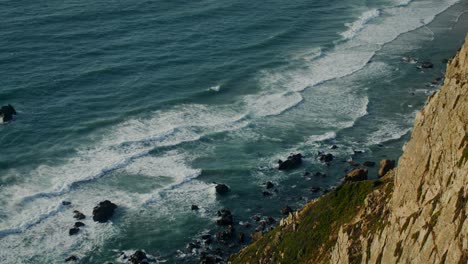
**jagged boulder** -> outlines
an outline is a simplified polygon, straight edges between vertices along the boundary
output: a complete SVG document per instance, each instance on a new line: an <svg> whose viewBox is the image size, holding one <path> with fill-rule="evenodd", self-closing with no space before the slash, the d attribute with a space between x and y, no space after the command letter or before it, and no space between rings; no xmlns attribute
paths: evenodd
<svg viewBox="0 0 468 264"><path fill-rule="evenodd" d="M353 182L367 180L368 170L366 169L359 168L355 168L345 176L345 181L348 182Z"/></svg>
<svg viewBox="0 0 468 264"><path fill-rule="evenodd" d="M378 172L378 176L380 177L383 177L387 172L394 168L395 168L395 160L381 160L380 163L380 167Z"/></svg>
<svg viewBox="0 0 468 264"><path fill-rule="evenodd" d="M81 212L77 210L75 210L73 211L74 215L73 217L78 220L82 220L86 218L86 216Z"/></svg>
<svg viewBox="0 0 468 264"><path fill-rule="evenodd" d="M302 159L303 157L301 153L297 153L299 154L292 154L289 156L288 157L286 161L279 160L278 163L279 166L278 167L279 170L290 170L294 169L298 167L302 164Z"/></svg>
<svg viewBox="0 0 468 264"><path fill-rule="evenodd" d="M282 215L288 215L288 214L293 212L292 208L288 206L285 206L285 207L280 210L282 211L280 211Z"/></svg>
<svg viewBox="0 0 468 264"><path fill-rule="evenodd" d="M227 185L223 184L217 184L215 188L216 189L216 193L217 193L221 195L228 193L230 189L229 188Z"/></svg>
<svg viewBox="0 0 468 264"><path fill-rule="evenodd" d="M4 122L8 122L12 120L13 120L13 116L17 115L17 113L13 106L11 106L10 104L6 106L2 106L0 109L0 123Z"/></svg>
<svg viewBox="0 0 468 264"><path fill-rule="evenodd" d="M322 162L328 163L332 161L333 161L334 157L332 154L328 153L329 154L322 154L319 156L319 160Z"/></svg>
<svg viewBox="0 0 468 264"><path fill-rule="evenodd" d="M93 220L97 222L103 223L108 221L113 216L114 212L117 207L117 205L107 200L104 201L99 203L93 210Z"/></svg>
<svg viewBox="0 0 468 264"><path fill-rule="evenodd" d="M136 250L134 254L131 255L129 259L130 263L135 264L146 263L147 261L147 257L146 253L141 250Z"/></svg>
<svg viewBox="0 0 468 264"><path fill-rule="evenodd" d="M220 209L222 210L218 211L218 217L221 217L216 221L217 225L224 226L234 225L233 224L233 215L232 215L230 210L228 209Z"/></svg>

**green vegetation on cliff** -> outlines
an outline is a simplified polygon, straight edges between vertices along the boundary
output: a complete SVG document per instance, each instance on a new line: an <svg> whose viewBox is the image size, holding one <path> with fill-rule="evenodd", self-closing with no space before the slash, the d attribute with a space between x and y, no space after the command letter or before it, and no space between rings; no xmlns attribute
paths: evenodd
<svg viewBox="0 0 468 264"><path fill-rule="evenodd" d="M300 263L320 261L327 258L332 247L336 242L337 235L340 228L343 224L348 223L355 217L364 204L365 197L375 189L380 187L375 187L379 181L364 181L362 182L350 183L340 186L331 192L317 200L305 206L299 213L298 218L283 226L279 226L265 235L260 239L230 258L230 263ZM290 219L295 218L290 215Z"/></svg>

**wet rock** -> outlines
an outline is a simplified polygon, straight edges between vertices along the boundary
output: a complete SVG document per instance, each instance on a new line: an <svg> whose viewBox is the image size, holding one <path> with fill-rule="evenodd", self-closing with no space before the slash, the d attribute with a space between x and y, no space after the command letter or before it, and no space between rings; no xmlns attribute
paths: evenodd
<svg viewBox="0 0 468 264"><path fill-rule="evenodd" d="M319 160L322 162L328 163L332 161L333 161L334 157L332 154L328 153L329 154L322 154L319 156Z"/></svg>
<svg viewBox="0 0 468 264"><path fill-rule="evenodd" d="M205 251L205 253L200 255L200 264L213 264L218 263L222 261L222 259L216 256L210 255L208 255Z"/></svg>
<svg viewBox="0 0 468 264"><path fill-rule="evenodd" d="M276 221L273 217L269 216L265 218L265 223L269 225L271 225L275 223Z"/></svg>
<svg viewBox="0 0 468 264"><path fill-rule="evenodd" d="M252 220L256 221L256 222L260 221L260 216L256 215L255 214L252 218Z"/></svg>
<svg viewBox="0 0 468 264"><path fill-rule="evenodd" d="M216 189L216 193L220 194L221 195L225 194L229 192L229 187L227 185L223 184L217 184L215 188Z"/></svg>
<svg viewBox="0 0 468 264"><path fill-rule="evenodd" d="M106 201L101 202L95 207L93 209L93 220L97 222L103 223L108 221L113 216L114 212L117 207L117 205L113 203L108 200L104 200Z"/></svg>
<svg viewBox="0 0 468 264"><path fill-rule="evenodd" d="M338 149L338 146L337 145L333 145L329 148L332 149Z"/></svg>
<svg viewBox="0 0 468 264"><path fill-rule="evenodd" d="M320 187L311 187L310 191L313 193L316 193L320 191Z"/></svg>
<svg viewBox="0 0 468 264"><path fill-rule="evenodd" d="M345 181L348 182L353 182L367 180L368 169L367 171L367 169L355 168L355 169L348 173L345 177Z"/></svg>
<svg viewBox="0 0 468 264"><path fill-rule="evenodd" d="M379 169L378 174L379 177L383 177L387 172L394 168L395 168L395 160L381 160Z"/></svg>
<svg viewBox="0 0 468 264"><path fill-rule="evenodd" d="M62 201L62 205L66 206L71 205L71 202L67 201Z"/></svg>
<svg viewBox="0 0 468 264"><path fill-rule="evenodd" d="M76 222L75 221L74 227L77 228L85 226L86 225L82 222L78 222L80 221Z"/></svg>
<svg viewBox="0 0 468 264"><path fill-rule="evenodd" d="M202 235L201 238L202 239L204 243L208 245L212 243L212 236L209 234L204 234L206 235Z"/></svg>
<svg viewBox="0 0 468 264"><path fill-rule="evenodd" d="M424 69L432 68L434 67L433 63L429 62L424 62L419 66Z"/></svg>
<svg viewBox="0 0 468 264"><path fill-rule="evenodd" d="M364 153L363 151L359 150L353 150L354 155L356 155Z"/></svg>
<svg viewBox="0 0 468 264"><path fill-rule="evenodd" d="M311 175L312 174L308 171L306 171L303 173L303 177L304 175L306 177Z"/></svg>
<svg viewBox="0 0 468 264"><path fill-rule="evenodd" d="M319 177L323 178L326 177L326 174L320 172L316 172L314 175L315 177Z"/></svg>
<svg viewBox="0 0 468 264"><path fill-rule="evenodd" d="M194 211L199 210L199 207L196 205L192 205L191 208L191 210L196 210Z"/></svg>
<svg viewBox="0 0 468 264"><path fill-rule="evenodd" d="M245 241L245 234L243 232L239 232L237 235L237 242L240 243L244 243Z"/></svg>
<svg viewBox="0 0 468 264"><path fill-rule="evenodd" d="M283 208L280 210L280 211L282 215L290 215L288 214L293 212L293 211L291 207L287 206Z"/></svg>
<svg viewBox="0 0 468 264"><path fill-rule="evenodd" d="M147 257L146 253L141 250L138 250L134 252L135 253L131 255L129 259L130 263L135 264L141 264L147 262Z"/></svg>
<svg viewBox="0 0 468 264"><path fill-rule="evenodd" d="M294 169L298 167L302 164L302 158L303 158L302 154L298 153L299 154L292 154L289 156L288 157L286 161L279 160L278 163L279 164L278 169L281 170L290 170Z"/></svg>
<svg viewBox="0 0 468 264"><path fill-rule="evenodd" d="M355 167L359 166L359 163L358 163L354 161L351 160L346 162L351 166Z"/></svg>
<svg viewBox="0 0 468 264"><path fill-rule="evenodd" d="M199 243L189 242L186 247L187 252L193 252L194 249L198 249L202 246Z"/></svg>
<svg viewBox="0 0 468 264"><path fill-rule="evenodd" d="M4 122L8 122L12 120L15 115L17 115L17 113L13 106L11 106L10 104L6 106L2 106L0 109L0 123Z"/></svg>
<svg viewBox="0 0 468 264"><path fill-rule="evenodd" d="M235 231L233 226L231 225L229 225L227 229L223 231L221 231L216 233L216 237L219 242L226 242L233 238L234 237L234 233Z"/></svg>
<svg viewBox="0 0 468 264"><path fill-rule="evenodd" d="M265 183L266 188L269 189L270 189L274 187L274 184L270 181L269 181Z"/></svg>
<svg viewBox="0 0 468 264"><path fill-rule="evenodd" d="M79 233L80 229L76 227L72 228L69 230L69 235L71 236Z"/></svg>
<svg viewBox="0 0 468 264"><path fill-rule="evenodd" d="M65 259L65 262L76 261L78 261L78 258L76 256L72 255L68 257Z"/></svg>
<svg viewBox="0 0 468 264"><path fill-rule="evenodd" d="M374 167L375 166L375 162L369 161L365 161L364 163L363 161L363 166L370 167Z"/></svg>
<svg viewBox="0 0 468 264"><path fill-rule="evenodd" d="M75 210L74 212L73 210L74 215L73 217L78 220L82 220L86 218L86 216L84 214L79 211Z"/></svg>
<svg viewBox="0 0 468 264"><path fill-rule="evenodd" d="M264 197L267 197L272 195L272 193L265 191L263 191L262 194Z"/></svg>
<svg viewBox="0 0 468 264"><path fill-rule="evenodd" d="M226 226L233 225L233 217L229 209L220 209L222 210L218 211L218 216L220 217L216 222L216 224L222 226Z"/></svg>

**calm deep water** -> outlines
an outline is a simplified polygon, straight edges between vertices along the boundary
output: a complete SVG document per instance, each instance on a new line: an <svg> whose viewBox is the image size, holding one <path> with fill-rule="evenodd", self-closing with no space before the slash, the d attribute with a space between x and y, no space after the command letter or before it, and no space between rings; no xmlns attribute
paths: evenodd
<svg viewBox="0 0 468 264"><path fill-rule="evenodd" d="M287 205L296 209L337 185L350 167L346 160L377 162L381 159L397 159L409 137L415 114L439 85L430 84L432 80L443 75L445 64L441 61L454 56L468 29L468 0L310 0L270 1L220 0L178 1L149 0L7 1L0 3L0 105L13 104L19 113L14 122L0 125L0 263L62 263L67 256L76 255L82 263L124 262L119 253L143 249L161 263L198 263L200 250L187 251L185 246L202 235L224 230L214 224L218 209L230 208L236 222L250 222L249 228L236 225L236 230L249 234L258 226L251 216L281 218L280 209ZM92 221L92 207L107 198L119 206L111 222L100 224ZM299 169L283 172L276 170L277 160L299 152L304 155L304 163ZM73 209L88 215L79 234L69 237L68 230L74 225ZM329 167L316 159L319 151L336 155ZM241 247L236 243L234 247L215 243L224 258ZM231 190L226 196L216 195L214 182L227 184ZM271 196L262 196L266 180L276 184ZM415 66L424 61L434 62L434 69L418 70ZM326 173L326 177L303 176L305 171ZM403 56L417 57L418 63L403 62ZM370 178L377 178L376 167L369 170ZM310 187L320 187L322 191L313 194ZM191 211L191 204L197 204L201 210ZM71 202L69 206L62 205L63 200Z"/></svg>

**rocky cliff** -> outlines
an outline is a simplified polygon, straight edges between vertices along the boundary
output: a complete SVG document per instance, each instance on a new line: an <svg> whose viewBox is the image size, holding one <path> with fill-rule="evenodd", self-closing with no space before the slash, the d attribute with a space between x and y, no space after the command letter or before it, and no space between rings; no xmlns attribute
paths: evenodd
<svg viewBox="0 0 468 264"><path fill-rule="evenodd" d="M344 184L332 192L308 204L304 208L282 220L280 225L237 254L231 257L230 263L468 263L468 223L467 218L468 180L468 35L465 45L449 63L443 87L431 97L416 117L411 139L405 146L397 168L389 172L379 180Z"/></svg>

